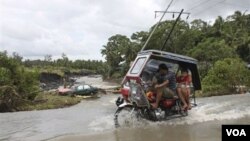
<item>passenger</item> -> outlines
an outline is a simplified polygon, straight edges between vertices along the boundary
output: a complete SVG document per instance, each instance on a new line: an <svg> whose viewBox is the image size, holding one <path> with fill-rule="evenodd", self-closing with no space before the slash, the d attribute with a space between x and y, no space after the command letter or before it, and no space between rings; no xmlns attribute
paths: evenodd
<svg viewBox="0 0 250 141"><path fill-rule="evenodd" d="M191 108L191 104L189 98L191 89L190 91L190 85L192 81L192 79L190 75L188 74L188 70L184 68L184 69L181 70L181 75L176 78L178 84L177 87L177 93L181 100L183 104L182 110L183 108L183 110L188 109L190 110Z"/></svg>
<svg viewBox="0 0 250 141"><path fill-rule="evenodd" d="M157 94L156 97L156 102L151 104L154 109L158 108L160 100L163 98L161 97L168 98L173 98L176 90L176 81L175 74L173 72L169 71L167 66L164 64L160 64L157 72L158 72L155 76L153 80L154 86L155 89Z"/></svg>

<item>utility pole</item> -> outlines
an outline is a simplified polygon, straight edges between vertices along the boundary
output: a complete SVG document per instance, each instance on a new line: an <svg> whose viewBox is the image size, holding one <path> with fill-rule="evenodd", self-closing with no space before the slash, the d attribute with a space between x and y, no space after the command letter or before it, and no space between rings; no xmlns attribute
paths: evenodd
<svg viewBox="0 0 250 141"><path fill-rule="evenodd" d="M172 13L173 14L173 18L174 18L174 14L180 14L181 12L177 11L155 11L155 19L157 17L157 13ZM182 15L185 14L187 15L186 19L188 19L190 14L192 13L188 12L182 12L182 14Z"/></svg>
<svg viewBox="0 0 250 141"><path fill-rule="evenodd" d="M159 25L166 13L171 13L173 14L173 18L174 18L174 14L179 14L179 17L177 18L179 21L180 15L185 14L187 15L186 19L188 19L190 14L192 13L187 12L183 12L183 9L181 12L175 11L168 11L169 8L173 1L173 0L169 3L169 4L165 11L155 11L155 18L156 18L157 13L163 13L162 16L152 31L146 41L141 50L142 52L146 47L153 34ZM161 48L163 49L166 43L166 41L167 41L169 37L168 37L164 44L164 46Z"/></svg>
<svg viewBox="0 0 250 141"><path fill-rule="evenodd" d="M177 23L180 18L180 17L182 14L184 10L182 9L180 13L179 11L179 14L177 18L174 23L174 24L171 29L170 32L167 37L161 49L162 50L163 50L172 33Z"/></svg>
<svg viewBox="0 0 250 141"><path fill-rule="evenodd" d="M171 5L173 1L174 0L171 0L171 1L168 5L162 16L156 25L153 30L150 34L142 48L141 51L143 51L146 47L153 34L159 25L166 13Z"/></svg>
<svg viewBox="0 0 250 141"><path fill-rule="evenodd" d="M183 8L180 12L178 11L155 11L155 19L157 15L157 13L161 13L165 14L168 13L172 13L173 15L173 19L175 17L174 14L179 14L176 20L175 21L173 26L171 30L170 31L170 32L167 37L161 49L162 50L163 50L172 33L174 29L174 27L175 27L177 23L180 18L180 17L182 14L186 14L187 15L186 19L188 19L190 14L192 13L188 12L182 12L184 11Z"/></svg>

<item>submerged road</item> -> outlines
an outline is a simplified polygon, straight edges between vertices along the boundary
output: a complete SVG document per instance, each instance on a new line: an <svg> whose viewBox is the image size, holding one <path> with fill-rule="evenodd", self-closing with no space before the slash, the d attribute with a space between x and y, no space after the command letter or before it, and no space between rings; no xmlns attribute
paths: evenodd
<svg viewBox="0 0 250 141"><path fill-rule="evenodd" d="M197 101L198 106L194 108L189 112L189 116L181 118L160 122L144 122L129 128L127 127L116 129L114 128L113 115L116 109L115 100L119 95L109 94L106 95L102 95L101 98L95 99L84 100L79 104L68 108L47 110L9 113L0 113L0 140L3 141L7 140L16 141L39 141L43 140L58 141L79 141L136 141L148 141L157 140L172 141L176 140L183 141L221 141L221 124L250 124L250 94L246 94L222 96L203 98L198 98ZM90 78L86 79L82 78L84 80L95 82L100 86L100 82L99 78Z"/></svg>

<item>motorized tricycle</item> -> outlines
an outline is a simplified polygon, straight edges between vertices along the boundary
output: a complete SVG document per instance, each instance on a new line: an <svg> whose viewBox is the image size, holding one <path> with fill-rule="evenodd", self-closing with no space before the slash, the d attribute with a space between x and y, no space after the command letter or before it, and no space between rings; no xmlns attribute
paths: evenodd
<svg viewBox="0 0 250 141"><path fill-rule="evenodd" d="M165 64L169 69L171 71L177 74L182 66L183 67L188 68L190 74L192 78L190 99L192 104L192 106L196 106L195 93L193 93L197 90L201 90L201 86L199 74L197 67L197 60L193 58L186 56L176 54L162 51L154 50L146 50L139 52L135 60L124 78L122 82L122 86L121 93L123 95L116 100L117 109L114 115L115 126L118 127L124 124L127 124L131 121L135 119L137 120L143 118L152 121L157 121L166 120L177 117L188 116L188 110L183 110L181 102L177 95L170 99L163 99L160 101L159 108L155 109L151 106L152 95L147 95L147 90L152 84L152 80L157 71L159 64Z"/></svg>

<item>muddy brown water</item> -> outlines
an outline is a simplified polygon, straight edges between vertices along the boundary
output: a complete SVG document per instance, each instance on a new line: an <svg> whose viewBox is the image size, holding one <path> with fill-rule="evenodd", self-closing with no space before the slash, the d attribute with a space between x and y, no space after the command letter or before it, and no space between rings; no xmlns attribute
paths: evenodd
<svg viewBox="0 0 250 141"><path fill-rule="evenodd" d="M84 100L79 104L68 108L48 110L8 113L0 113L0 141L39 141L43 140L56 141L135 141L178 141L221 141L221 124L250 124L250 94L231 95L205 98L198 98L197 101L198 106L193 108L189 113L189 116L160 122L151 122L147 121L141 122L131 127L122 127L117 129L114 127L113 116L116 109L115 100L118 96L114 94L109 94L105 95L102 95L101 98L95 99ZM110 88L115 86L115 84L103 83L99 77L86 78L88 77L79 79L79 81L91 82L94 85L102 86L102 88Z"/></svg>

